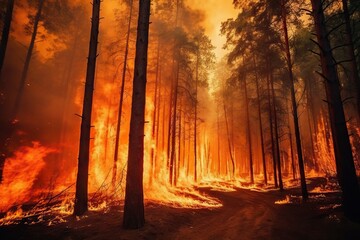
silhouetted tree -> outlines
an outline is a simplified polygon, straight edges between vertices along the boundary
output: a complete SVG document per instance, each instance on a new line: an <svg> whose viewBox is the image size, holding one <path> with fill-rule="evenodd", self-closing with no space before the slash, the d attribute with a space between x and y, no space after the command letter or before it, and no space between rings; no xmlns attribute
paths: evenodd
<svg viewBox="0 0 360 240"><path fill-rule="evenodd" d="M351 147L348 133L340 90L340 84L336 66L337 64L333 57L332 50L328 37L328 33L323 8L323 1L311 0L312 8L312 14L315 26L317 41L320 51L320 58L322 71L321 75L324 79L330 118L334 147L335 156L338 180L342 190L343 198L343 203L345 215L351 219L360 220L360 192L354 165Z"/></svg>
<svg viewBox="0 0 360 240"><path fill-rule="evenodd" d="M144 140L145 108L146 91L148 46L150 9L150 0L140 0L139 5L138 31L137 33L136 50L134 76L130 127L127 174L126 180L125 201L124 210L123 227L127 229L135 229L140 228L145 224L143 194L143 174Z"/></svg>
<svg viewBox="0 0 360 240"><path fill-rule="evenodd" d="M94 87L96 64L98 40L100 15L100 6L101 0L93 0L92 7L93 5L92 11L91 28L88 59L86 77L84 98L83 101L83 105L80 136L79 152L77 177L76 184L76 189L74 211L74 215L79 216L83 215L88 209L88 175L89 165L90 145L91 123L91 119Z"/></svg>
<svg viewBox="0 0 360 240"><path fill-rule="evenodd" d="M8 0L7 3L7 7L4 22L4 26L2 31L2 35L0 45L0 82L1 80L1 74L5 56L6 51L7 47L8 40L10 29L12 18L14 4L14 0Z"/></svg>

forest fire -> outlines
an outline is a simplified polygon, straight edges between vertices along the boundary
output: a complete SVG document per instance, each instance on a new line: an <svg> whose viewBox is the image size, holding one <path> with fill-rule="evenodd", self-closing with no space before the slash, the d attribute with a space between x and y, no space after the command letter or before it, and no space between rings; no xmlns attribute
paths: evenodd
<svg viewBox="0 0 360 240"><path fill-rule="evenodd" d="M118 233L121 239L237 239L239 235L246 239L289 238L288 233L297 233L304 238L325 239L329 235L304 234L310 228L340 229L339 235L324 233L344 238L343 230L351 229L351 234L360 238L360 193L359 182L360 164L360 111L359 42L359 2L346 0L273 1L217 0L162 0L91 1L49 0L8 0L0 2L0 27L2 31L0 47L0 236L6 239L115 239ZM125 229L145 229L131 233Z"/></svg>
<svg viewBox="0 0 360 240"><path fill-rule="evenodd" d="M6 160L3 172L3 177L4 179L0 185L0 211L5 212L15 205L20 205L29 201L33 198L36 198L38 193L34 190L34 184L46 164L45 159L49 154L55 152L55 149L50 149L40 145L38 142L33 142L32 146L22 147L15 152L13 157ZM19 215L22 211L17 210L15 215Z"/></svg>

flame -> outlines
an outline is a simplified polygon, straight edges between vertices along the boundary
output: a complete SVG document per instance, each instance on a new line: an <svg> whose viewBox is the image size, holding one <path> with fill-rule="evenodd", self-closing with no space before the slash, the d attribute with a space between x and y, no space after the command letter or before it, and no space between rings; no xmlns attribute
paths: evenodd
<svg viewBox="0 0 360 240"><path fill-rule="evenodd" d="M55 151L54 149L48 148L43 146L38 142L32 142L32 146L25 146L16 151L13 157L6 159L3 175L3 181L0 187L0 212L4 212L8 211L10 207L19 204L29 201L33 195L32 188L40 172L46 164L45 159L47 155Z"/></svg>
<svg viewBox="0 0 360 240"><path fill-rule="evenodd" d="M289 195L286 195L285 199L281 200L279 200L275 201L275 204L279 205L290 204L291 203L291 199Z"/></svg>
<svg viewBox="0 0 360 240"><path fill-rule="evenodd" d="M165 140L162 147L157 145L152 133L153 119L155 109L154 102L154 61L155 51L149 46L149 79L146 99L144 151L144 194L147 202L153 201L175 207L198 208L213 208L222 206L221 201L206 194L204 189L212 191L233 192L240 188L263 192L275 190L272 184L264 187L258 152L254 151L254 184L248 184L249 177L246 171L248 163L246 158L245 139L241 136L235 136L234 151L235 176L231 173L232 165L229 159L225 134L217 131L209 122L198 124L198 149L197 182L193 180L194 164L193 132L187 138L185 143L175 143L185 150L176 161L183 165L178 169L176 186L169 184L169 170L167 164L168 159ZM110 66L109 61L116 60L116 64L122 63L122 54L115 59L110 59L104 46L118 34L111 22L115 3L104 4L103 13L109 21L102 22L102 47L99 43L99 53L97 71L92 120L92 135L89 171L89 210L94 211L108 211L111 204L119 204L124 197L124 184L125 186L131 98L131 76L127 76L121 129L119 158L117 164L117 182L114 190L111 185L111 177L114 160L114 147L119 97L120 82L117 76L108 76L117 71L115 66ZM29 213L19 206L35 199L39 200L39 195L50 190L44 188L40 189L33 187L46 166L46 157L55 150L43 146L35 141L31 146L20 147L13 157L6 160L4 172L4 181L0 186L0 212L8 212L0 224L28 216L35 212L43 214L50 213L57 215L47 224L51 225L65 221L62 217L72 214L74 205L74 187L70 188L59 196L56 203L38 205ZM307 168L307 177L324 175L335 176L336 170L330 132L327 128L325 116L321 115L317 127L317 134L314 138L319 171ZM162 108L163 102L169 103L169 79L168 72L172 69L164 69L161 89L163 93L159 110L166 109L160 115L159 122L168 121L168 106ZM62 184L73 185L76 181L75 176L76 168L68 158L64 158L59 178ZM55 43L57 37L45 32L44 26L40 25L39 31L47 36L46 44L36 47L41 54L40 60L44 61L56 54L55 47L46 53L44 49ZM204 23L206 31L218 46L224 44L224 38L217 35L220 26L212 24L220 22L221 15L217 15L210 22ZM67 142L61 144L74 161L77 157L78 137L73 133L65 133L73 137L67 137ZM78 88L72 103L80 109L83 97L83 86L79 83L86 81L78 76ZM27 11L17 7L15 21L21 26L28 23ZM284 163L284 187L291 188L300 185L299 180L291 181L285 176L291 167ZM222 2L212 0L206 10L210 17L217 11ZM17 29L13 34L21 43L27 43L29 36L25 36L23 32ZM238 11L232 8L231 2L227 2L222 15L234 14ZM292 196L287 196L284 200L275 201L275 205L291 203ZM51 193L61 193L64 186L56 185ZM215 52L219 59L225 53L219 47ZM314 192L325 192L331 190L326 187L312 190ZM129 73L133 72L133 60L127 63ZM204 111L203 115L214 115L206 119L216 118L215 113ZM194 130L190 119L184 129ZM167 134L167 127L160 127L160 135ZM192 4L196 7L204 5L202 1L197 0ZM134 46L130 46L130 59L134 54ZM60 42L57 46L59 52L65 47ZM214 110L215 100L209 110ZM267 167L270 175L271 167ZM30 9L31 14L36 9ZM74 156L68 152L75 152ZM360 136L360 128L357 131ZM76 0L77 4L82 1Z"/></svg>
<svg viewBox="0 0 360 240"><path fill-rule="evenodd" d="M333 145L331 133L326 127L325 119L323 115L321 115L320 120L318 124L318 133L316 136L316 150L318 162L319 168L320 166L320 171L321 171L327 175L334 176L336 173L335 158L333 148L334 150ZM319 175L315 173L315 175L317 175L318 176Z"/></svg>

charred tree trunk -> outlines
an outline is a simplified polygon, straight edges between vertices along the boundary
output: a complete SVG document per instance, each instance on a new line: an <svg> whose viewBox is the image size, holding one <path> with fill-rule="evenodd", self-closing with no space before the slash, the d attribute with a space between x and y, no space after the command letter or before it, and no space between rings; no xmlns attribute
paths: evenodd
<svg viewBox="0 0 360 240"><path fill-rule="evenodd" d="M135 229L143 227L145 222L144 211L143 186L143 168L144 146L145 103L146 97L147 64L148 48L150 9L150 0L140 0L139 5L139 11L136 50L134 75L131 116L129 140L128 161L126 184L125 199L123 223L123 227L127 229Z"/></svg>
<svg viewBox="0 0 360 240"><path fill-rule="evenodd" d="M13 11L14 5L14 0L8 0L7 3L7 9L5 14L4 25L3 29L2 34L0 45L0 79L1 81L1 77L2 69L5 57L10 29L12 18Z"/></svg>
<svg viewBox="0 0 360 240"><path fill-rule="evenodd" d="M100 13L100 0L94 0L92 4L93 5L92 12L92 19L89 49L89 53L88 57L85 90L83 102L82 119L81 123L80 140L79 150L78 167L74 211L74 215L79 216L83 215L88 209L88 173L90 150L91 117L92 109L96 64L98 40Z"/></svg>
<svg viewBox="0 0 360 240"><path fill-rule="evenodd" d="M336 67L336 63L333 57L330 43L328 37L328 33L326 29L325 20L322 3L321 1L311 0L316 33L318 43L320 50L320 56L322 71L322 75L325 79L325 86L329 111L334 147L338 180L342 190L343 204L345 215L351 219L356 220L360 220L360 192L354 165L351 146L348 133L340 90L340 84Z"/></svg>
<svg viewBox="0 0 360 240"><path fill-rule="evenodd" d="M128 24L126 42L125 49L123 66L122 77L120 93L120 98L118 108L117 124L116 131L115 145L114 156L114 160L112 178L112 185L114 188L116 184L117 172L117 167L119 155L120 139L120 132L122 116L123 101L124 97L125 83L127 67L128 54L129 50L129 44L131 32L131 25L133 10L133 1L131 0L130 1L129 17Z"/></svg>
<svg viewBox="0 0 360 240"><path fill-rule="evenodd" d="M360 79L358 70L357 65L357 59L356 59L354 43L353 39L350 15L348 7L348 0L342 0L343 9L343 13L345 22L345 39L347 47L347 53L351 60L350 64L351 76L352 81L356 84L357 90L357 103L359 119L360 117Z"/></svg>
<svg viewBox="0 0 360 240"><path fill-rule="evenodd" d="M282 10L282 19L285 42L286 60L288 69L290 84L292 109L294 124L295 133L296 147L298 155L298 162L300 174L302 194L303 199L307 200L308 196L305 175L303 159L300 133L300 129L298 117L296 97L295 91L293 71L290 50L288 34L287 21L287 14L286 9L285 2L286 1L282 0L281 4ZM279 171L282 169L279 167Z"/></svg>

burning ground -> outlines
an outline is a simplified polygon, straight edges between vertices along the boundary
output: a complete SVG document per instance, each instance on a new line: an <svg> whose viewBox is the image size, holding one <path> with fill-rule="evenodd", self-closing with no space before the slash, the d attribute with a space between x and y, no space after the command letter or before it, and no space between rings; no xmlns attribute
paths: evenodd
<svg viewBox="0 0 360 240"><path fill-rule="evenodd" d="M40 239L78 240L83 239L360 239L360 224L351 222L344 217L341 208L341 197L338 189L333 181L322 178L313 178L309 180L310 199L306 202L301 202L300 188L291 188L283 192L269 188L263 189L258 186L246 186L240 187L240 183L226 184L222 182L212 183L216 188L212 189L208 183L195 187L202 194L217 200L221 204L213 207L182 207L150 200L146 201L145 209L147 217L145 227L139 230L122 230L122 202L99 206L81 218L77 218L65 213L61 214L55 209L49 212L39 212L31 217L19 216L10 224L0 226L1 240ZM188 194L188 199L197 199L194 195Z"/></svg>

